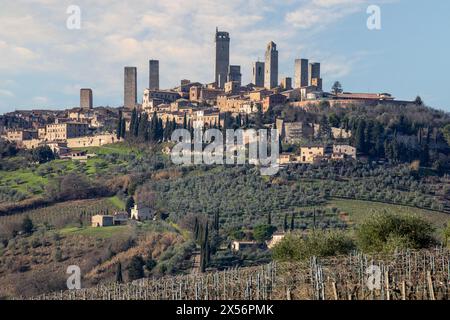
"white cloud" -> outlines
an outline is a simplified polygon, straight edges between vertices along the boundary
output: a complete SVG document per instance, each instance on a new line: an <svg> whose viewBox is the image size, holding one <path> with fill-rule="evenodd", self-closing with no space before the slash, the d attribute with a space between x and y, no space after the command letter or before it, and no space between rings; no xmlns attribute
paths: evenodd
<svg viewBox="0 0 450 320"><path fill-rule="evenodd" d="M37 96L33 97L32 101L37 104L40 105L44 105L48 103L49 99L46 97L40 96Z"/></svg>
<svg viewBox="0 0 450 320"><path fill-rule="evenodd" d="M70 30L66 29L66 7L74 3L70 0L19 0L6 4L0 15L0 79L15 75L33 72L33 76L42 78L42 82L51 80L51 90L55 90L57 94L70 95L75 99L78 95L77 86L93 87L96 99L120 104L122 95L123 67L128 64L138 66L139 92L147 85L148 59L159 59L162 87L176 86L182 78L205 82L213 80L214 33L216 26L231 33L231 63L241 65L244 81L251 81L251 63L259 57L263 59L266 44L272 40L277 43L280 53L280 73L293 73L293 60L301 54L305 54L304 47L316 45L303 30L336 21L355 11L364 0L334 0L288 1L281 3L259 0L237 0L219 1L203 0L193 1L177 0L167 1L134 0L132 6L121 0L76 1L81 9L81 30ZM324 72L341 75L349 72L352 67L351 62L335 58L332 67L324 67ZM51 97L52 92L35 92L33 102L42 104L54 99L46 99L40 95ZM19 100L20 104L27 105L27 100ZM294 30L292 26L302 30Z"/></svg>
<svg viewBox="0 0 450 320"><path fill-rule="evenodd" d="M15 96L13 92L9 90L4 89L0 89L0 96L3 97L13 97Z"/></svg>

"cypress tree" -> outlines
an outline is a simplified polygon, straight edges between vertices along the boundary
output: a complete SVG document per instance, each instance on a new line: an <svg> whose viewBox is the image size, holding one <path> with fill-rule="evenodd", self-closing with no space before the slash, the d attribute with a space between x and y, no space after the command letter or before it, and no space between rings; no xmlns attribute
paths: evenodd
<svg viewBox="0 0 450 320"><path fill-rule="evenodd" d="M121 129L120 136L121 138L125 138L126 132L126 123L125 119L122 119L121 122Z"/></svg>
<svg viewBox="0 0 450 320"><path fill-rule="evenodd" d="M123 281L122 270L122 266L120 262L117 264L116 273L116 282L118 283L122 283Z"/></svg>
<svg viewBox="0 0 450 320"><path fill-rule="evenodd" d="M140 141L144 141L148 140L148 133L147 135L148 129L148 117L147 113L143 113L145 114L142 114L139 120L138 128L138 132L137 137L138 137Z"/></svg>
<svg viewBox="0 0 450 320"><path fill-rule="evenodd" d="M184 115L183 122L183 129L188 129L187 118L186 112Z"/></svg>
<svg viewBox="0 0 450 320"><path fill-rule="evenodd" d="M214 229L217 231L219 231L219 214L216 210L214 217Z"/></svg>
<svg viewBox="0 0 450 320"><path fill-rule="evenodd" d="M137 118L137 112L135 108L134 108L132 112L130 126L130 131L133 136L135 135L135 130L137 123L138 119Z"/></svg>
<svg viewBox="0 0 450 320"><path fill-rule="evenodd" d="M290 230L293 231L294 231L295 227L295 213L293 212L291 216L291 223Z"/></svg>
<svg viewBox="0 0 450 320"><path fill-rule="evenodd" d="M119 111L119 115L116 131L116 138L119 139L121 138L122 130L122 111Z"/></svg>

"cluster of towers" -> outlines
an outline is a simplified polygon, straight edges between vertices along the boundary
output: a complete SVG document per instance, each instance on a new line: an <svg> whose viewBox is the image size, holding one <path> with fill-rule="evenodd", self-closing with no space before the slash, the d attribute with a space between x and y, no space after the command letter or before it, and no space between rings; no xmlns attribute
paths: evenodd
<svg viewBox="0 0 450 320"><path fill-rule="evenodd" d="M237 65L230 65L230 36L228 32L220 31L216 27L215 42L216 46L215 51L215 85L220 89L224 89L227 83L233 83L240 87L242 80L241 67ZM255 86L268 89L272 89L280 86L279 77L278 54L277 45L272 41L267 44L264 62L257 61L253 65L253 76L252 81ZM295 59L295 74L294 81L289 77L283 78L281 82L281 87L285 89L291 89L293 84L295 88L314 86L322 91L322 80L320 76L320 63L311 63L306 59ZM137 67L125 67L124 74L124 106L130 109L135 107L137 103ZM159 90L159 60L149 60L149 90ZM84 105L89 105L89 93L86 91L83 96Z"/></svg>
<svg viewBox="0 0 450 320"><path fill-rule="evenodd" d="M130 109L134 108L137 103L137 67L125 67L124 72L124 107ZM149 60L149 90L159 90L159 60Z"/></svg>
<svg viewBox="0 0 450 320"><path fill-rule="evenodd" d="M230 37L228 32L220 31L216 29L215 41L216 45L215 74L215 83L220 88L224 88L226 82L233 81L241 81L240 67L230 65ZM272 40L267 46L265 54L265 62L256 61L253 65L253 73L252 82L257 87L264 87L268 89L272 89L280 85L278 71L278 53L277 46ZM311 86L315 86L321 90L322 88L322 80L320 74L320 63L311 63L306 59L297 59L295 62L295 71L294 84L295 88ZM292 78L284 78L282 82L282 87L287 88L292 87ZM234 74L239 74L238 79L240 80L235 80Z"/></svg>

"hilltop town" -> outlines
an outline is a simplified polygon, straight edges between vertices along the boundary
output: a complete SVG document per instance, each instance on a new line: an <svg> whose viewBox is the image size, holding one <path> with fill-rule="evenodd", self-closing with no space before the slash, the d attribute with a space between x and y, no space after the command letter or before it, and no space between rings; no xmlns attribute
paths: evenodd
<svg viewBox="0 0 450 320"><path fill-rule="evenodd" d="M445 268L434 268L434 256L447 263L450 232L450 114L430 107L419 97L406 101L398 100L388 93L347 93L337 80L329 91L322 87L321 63L302 58L292 61L292 77L279 78L279 48L272 40L266 45L264 61L253 62L252 83L242 84L241 66L231 64L230 33L217 29L215 35L215 71L209 84L184 79L174 88L160 89L160 60L148 60L148 88L138 94L137 67L124 66L123 101L116 106L95 106L95 88L80 88L80 107L57 110L18 110L0 115L0 298L52 298L57 291L60 298L145 299L165 299L209 297L208 287L182 292L170 289L168 283L189 287L192 279L198 284L210 281L209 274L216 272L222 290L230 298L261 298L273 284L273 297L284 299L297 298L368 298L365 290L359 287L364 273L358 268L375 257L387 264L404 265L408 259L423 259L424 269L415 266L412 277L398 271L386 276L387 292L373 291L373 297L402 296L448 297ZM174 144L170 136L177 129L195 130L218 129L277 129L279 173L262 177L256 164L231 165L201 164L186 166L174 164L170 156ZM327 290L310 292L291 283L293 273L302 278L301 285L313 287L308 276L321 274L321 262L333 270L338 262L342 278L337 279L328 271L321 283ZM66 291L67 266L78 266L82 272L83 291ZM299 263L298 273L283 269L290 263ZM277 274L277 279L268 280L267 273ZM358 260L344 257L357 252Z"/></svg>
<svg viewBox="0 0 450 320"><path fill-rule="evenodd" d="M100 146L120 142L136 123L136 113L140 118L144 113L149 124L154 116L162 122L162 127L172 129L176 127L207 128L223 128L230 125L230 119L238 119L237 127L242 127L248 119L257 117L258 113L266 114L272 112L276 107L287 106L304 111L337 107L343 108L361 106L393 105L404 106L416 103L412 101L399 101L387 93L354 93L344 92L338 81L330 92L323 91L320 62L311 62L307 59L296 59L294 63L294 78L289 77L279 78L277 45L272 41L267 44L264 62L256 61L253 65L252 83L244 85L242 81L241 66L230 64L230 33L216 29L215 38L215 82L205 84L183 79L178 87L167 89L161 89L159 83L159 60L149 60L149 82L139 102L137 88L137 67L124 67L124 99L122 107L94 107L94 90L90 88L80 88L80 107L64 110L32 110L16 111L5 114L0 118L0 132L6 140L17 143L20 148L34 149L40 146L49 146L53 152L62 156L71 156L70 151L77 148ZM335 127L324 124L301 121L291 121L278 117L273 123L265 126L278 129L284 142L291 143L298 141L312 140L320 134L321 130L330 130L331 138L344 141L353 134L349 128ZM284 154L280 160L282 164L291 161L303 163L309 163L322 160L327 153L329 158L336 160L345 157L356 158L357 150L348 145L323 145L301 150L298 154Z"/></svg>

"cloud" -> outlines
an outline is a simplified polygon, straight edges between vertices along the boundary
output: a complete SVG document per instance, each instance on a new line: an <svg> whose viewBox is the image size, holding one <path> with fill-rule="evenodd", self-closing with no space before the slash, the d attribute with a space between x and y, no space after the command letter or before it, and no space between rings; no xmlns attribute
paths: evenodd
<svg viewBox="0 0 450 320"><path fill-rule="evenodd" d="M37 104L40 105L44 105L48 103L49 99L46 97L38 96L34 96L36 97L33 97L32 101Z"/></svg>
<svg viewBox="0 0 450 320"><path fill-rule="evenodd" d="M0 89L0 96L3 97L13 97L15 96L14 93L8 90L2 89Z"/></svg>
<svg viewBox="0 0 450 320"><path fill-rule="evenodd" d="M62 107L70 95L72 103L78 99L78 86L93 88L95 100L118 106L122 101L123 66L128 65L138 66L139 96L148 81L148 59L160 59L161 87L173 87L183 78L204 82L214 81L214 46L213 37L216 26L231 33L231 64L241 64L244 82L250 82L252 62L264 57L265 45L272 40L277 43L280 53L280 75L293 73L294 59L309 52L313 52L318 43L310 38L310 33L303 32L342 19L359 9L364 0L304 0L280 2L259 0L234 0L222 1L200 0L196 1L174 0L134 0L132 6L121 0L77 1L81 9L81 30L66 29L67 7L73 4L71 0L18 0L6 3L0 15L0 79L13 79L19 83L31 74L43 84L37 89L29 88L30 94L17 97L16 105L28 105L30 97L35 97L32 102L44 104L54 100ZM340 75L350 72L352 65L351 61L335 57L329 68L324 63L324 72ZM305 51L306 42L310 47Z"/></svg>
<svg viewBox="0 0 450 320"><path fill-rule="evenodd" d="M351 14L358 12L362 10L362 5L368 1L364 0L313 0L302 5L295 10L286 14L285 19L286 22L294 27L299 29L322 28L339 20Z"/></svg>

